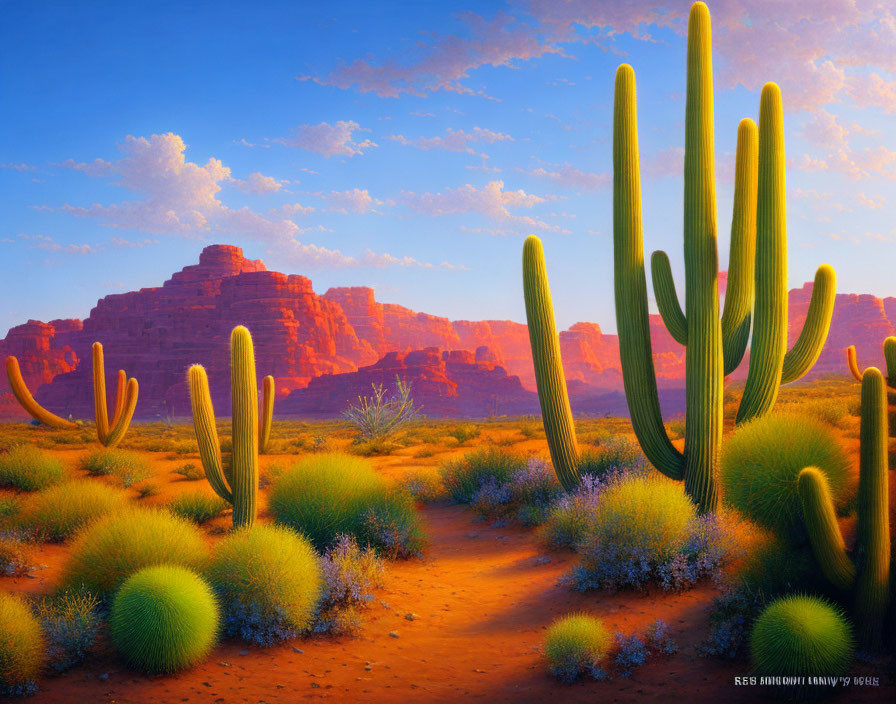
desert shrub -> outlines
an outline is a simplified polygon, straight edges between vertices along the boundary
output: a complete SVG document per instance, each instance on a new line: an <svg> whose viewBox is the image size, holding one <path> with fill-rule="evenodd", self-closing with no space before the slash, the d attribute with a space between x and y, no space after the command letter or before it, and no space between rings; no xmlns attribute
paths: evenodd
<svg viewBox="0 0 896 704"><path fill-rule="evenodd" d="M447 493L438 472L434 470L430 471L417 472L406 476L401 484L407 492L416 500L425 503L433 503L447 499Z"/></svg>
<svg viewBox="0 0 896 704"><path fill-rule="evenodd" d="M538 525L544 521L550 506L560 495L562 491L553 471L542 458L530 457L524 466L512 472L506 483L499 484L494 477L489 477L485 482L473 495L471 502L473 510L486 518L515 518L526 525Z"/></svg>
<svg viewBox="0 0 896 704"><path fill-rule="evenodd" d="M227 508L229 504L216 494L210 491L203 491L187 492L180 494L170 501L167 507L172 514L189 520L197 524L202 524L215 517Z"/></svg>
<svg viewBox="0 0 896 704"><path fill-rule="evenodd" d="M217 638L219 626L219 611L213 590L207 582L190 570L179 566L165 564L143 568L129 577L115 596L110 613L110 636L115 647L131 667L150 673L172 672L190 667L203 659L212 648Z"/></svg>
<svg viewBox="0 0 896 704"><path fill-rule="evenodd" d="M128 498L124 492L95 481L85 480L77 480L62 484L58 484L30 497L24 505L20 519L21 525L31 530L42 539L55 541L64 540L95 519L125 509L128 503Z"/></svg>
<svg viewBox="0 0 896 704"><path fill-rule="evenodd" d="M588 448L582 451L578 465L579 476L590 475L596 477L601 477L608 473L615 473L619 471L628 471L641 472L646 466L646 460L637 442L631 440L624 436L615 435L602 438L599 445L595 448Z"/></svg>
<svg viewBox="0 0 896 704"><path fill-rule="evenodd" d="M401 447L397 442L387 438L375 438L375 439L359 441L351 444L347 450L353 454L363 457L383 456L390 454Z"/></svg>
<svg viewBox="0 0 896 704"><path fill-rule="evenodd" d="M544 644L544 652L550 673L562 681L569 682L574 681L584 674L591 672L608 654L613 644L613 638L600 619L584 614L575 614L556 620L548 629Z"/></svg>
<svg viewBox="0 0 896 704"><path fill-rule="evenodd" d="M539 537L549 548L574 548L581 542L596 519L600 495L608 484L607 479L602 480L590 475L584 475L575 491L565 494L548 511L544 522L539 528Z"/></svg>
<svg viewBox="0 0 896 704"><path fill-rule="evenodd" d="M320 563L323 582L323 589L314 626L314 631L341 634L358 632L361 625L361 613L373 599L373 590L382 584L384 569L382 561L371 548L360 548L352 536L340 536L335 545L324 554Z"/></svg>
<svg viewBox="0 0 896 704"><path fill-rule="evenodd" d="M381 384L372 384L373 397L359 397L357 406L351 403L343 415L350 427L354 430L358 441L367 443L384 440L413 421L420 414L410 394L411 387L396 376L396 392L389 396Z"/></svg>
<svg viewBox="0 0 896 704"><path fill-rule="evenodd" d="M0 576L20 576L26 573L31 565L32 559L32 547L18 531L2 530L0 534Z"/></svg>
<svg viewBox="0 0 896 704"><path fill-rule="evenodd" d="M92 452L81 459L81 469L88 471L91 475L100 476L112 475L120 479L126 488L151 476L151 471L148 464L142 456L134 452L115 448L105 448Z"/></svg>
<svg viewBox="0 0 896 704"><path fill-rule="evenodd" d="M193 463L184 463L172 471L181 476L188 481L197 481L205 478L204 470L200 467Z"/></svg>
<svg viewBox="0 0 896 704"><path fill-rule="evenodd" d="M815 559L811 551L770 534L748 553L734 578L734 586L763 594L770 597L824 585L824 578L819 573Z"/></svg>
<svg viewBox="0 0 896 704"><path fill-rule="evenodd" d="M833 398L826 399L816 399L799 405L800 411L833 427L841 429L845 427L846 423L846 417L850 415L850 410L849 405L845 400Z"/></svg>
<svg viewBox="0 0 896 704"><path fill-rule="evenodd" d="M645 639L647 648L652 651L666 655L672 655L678 652L679 649L677 643L671 638L670 629L667 623L658 619L649 624L645 632Z"/></svg>
<svg viewBox="0 0 896 704"><path fill-rule="evenodd" d="M851 626L841 611L822 599L800 595L791 595L772 602L755 621L750 639L751 662L759 675L802 676L838 676L847 674L853 658L854 644Z"/></svg>
<svg viewBox="0 0 896 704"><path fill-rule="evenodd" d="M40 669L44 655L44 642L39 623L27 605L20 597L0 591L0 694L22 694L34 691L34 680Z"/></svg>
<svg viewBox="0 0 896 704"><path fill-rule="evenodd" d="M40 490L63 481L66 477L66 472L61 461L53 456L34 447L25 445L13 446L8 452L0 455L0 487L7 487L30 491Z"/></svg>
<svg viewBox="0 0 896 704"><path fill-rule="evenodd" d="M144 499L150 497L159 495L161 490L158 484L154 482L142 482L139 486L135 487L138 499Z"/></svg>
<svg viewBox="0 0 896 704"><path fill-rule="evenodd" d="M46 655L48 663L57 671L62 672L83 660L95 641L102 624L99 600L89 592L79 591L64 591L54 596L45 598L36 605L36 612L41 624L46 642Z"/></svg>
<svg viewBox="0 0 896 704"><path fill-rule="evenodd" d="M632 670L645 664L649 656L649 652L641 636L637 634L632 634L626 635L618 632L615 637L616 641L616 654L614 659L614 663L618 669L620 676L627 677L631 675Z"/></svg>
<svg viewBox="0 0 896 704"><path fill-rule="evenodd" d="M830 428L816 418L794 414L772 414L740 426L727 440L722 451L720 478L726 502L757 523L794 542L800 542L806 537L797 485L799 471L808 466L818 467L826 476L833 496L842 506L849 488L849 461Z"/></svg>
<svg viewBox="0 0 896 704"><path fill-rule="evenodd" d="M199 570L208 560L208 550L202 535L192 523L160 509L132 508L127 510L98 519L79 534L72 547L70 560L63 573L62 584L73 589L83 588L104 599L109 597L130 575L144 567L162 564L179 565Z"/></svg>
<svg viewBox="0 0 896 704"><path fill-rule="evenodd" d="M726 559L728 546L724 531L714 516L697 517L695 506L686 495L681 484L656 476L631 475L612 483L599 494L593 523L586 528L585 536L577 547L582 556L581 564L573 572L572 579L579 589L602 588L611 590L626 587L642 588L647 582L656 582L666 589L682 589L692 585L705 576L714 574Z"/></svg>
<svg viewBox="0 0 896 704"><path fill-rule="evenodd" d="M453 438L461 445L480 436L481 434L481 429L476 425L472 423L465 423L452 427L447 433L448 436Z"/></svg>
<svg viewBox="0 0 896 704"><path fill-rule="evenodd" d="M491 447L475 451L444 465L441 470L443 483L454 501L461 503L470 503L477 492L491 480L498 486L506 484L514 472L524 468L526 464L526 458L522 455L502 450L495 447Z"/></svg>
<svg viewBox="0 0 896 704"><path fill-rule="evenodd" d="M0 497L0 527L10 526L21 510L21 501L15 496Z"/></svg>
<svg viewBox="0 0 896 704"><path fill-rule="evenodd" d="M247 641L267 646L294 637L310 627L321 588L321 578L317 555L306 539L286 528L261 524L236 531L219 543L207 573L219 596L225 613L225 629L228 635L236 635Z"/></svg>
<svg viewBox="0 0 896 704"><path fill-rule="evenodd" d="M392 556L404 556L419 553L425 541L419 516L411 496L393 487L364 460L346 455L337 453L310 456L302 460L276 480L269 494L269 508L277 521L306 535L321 552L333 544L340 535L353 535L361 545L369 545Z"/></svg>

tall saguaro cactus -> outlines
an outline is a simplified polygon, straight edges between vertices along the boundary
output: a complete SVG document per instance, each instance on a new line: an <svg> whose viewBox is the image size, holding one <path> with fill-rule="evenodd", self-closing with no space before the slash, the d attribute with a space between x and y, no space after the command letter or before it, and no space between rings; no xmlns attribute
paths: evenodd
<svg viewBox="0 0 896 704"><path fill-rule="evenodd" d="M201 459L209 484L220 497L233 505L233 527L251 526L255 522L257 511L259 428L257 383L253 345L250 333L244 326L236 326L231 335L232 462L229 473L225 474L206 370L199 364L191 366L188 373L194 428Z"/></svg>
<svg viewBox="0 0 896 704"><path fill-rule="evenodd" d="M56 415L41 406L32 396L22 376L18 361L15 356L8 356L6 360L6 369L9 382L13 394L22 407L36 420L50 427L67 430L79 428L77 424Z"/></svg>
<svg viewBox="0 0 896 704"><path fill-rule="evenodd" d="M723 379L741 363L753 327L750 373L737 422L763 415L773 406L780 385L804 376L818 358L827 335L834 303L834 269L824 264L818 270L805 326L793 348L787 353L787 298L783 120L780 92L776 84L766 84L762 91L759 128L747 118L738 127L734 208L728 292L720 318L713 145L714 131L710 15L705 3L697 2L691 8L688 29L684 198L685 310L679 304L667 254L659 250L652 255L653 285L659 311L671 335L686 348L686 423L683 453L669 440L662 422L652 351L643 246L635 75L631 65L619 66L615 84L613 158L614 288L623 380L634 431L647 458L661 473L685 482L685 488L702 512L714 511L719 501L715 477L722 434ZM578 453L556 338L542 251L536 237L529 237L524 248L524 279L533 356L547 435L555 468L564 485L576 481Z"/></svg>
<svg viewBox="0 0 896 704"><path fill-rule="evenodd" d="M860 638L864 646L872 650L880 647L883 634L883 623L890 599L890 568L891 558L889 525L887 451L888 438L886 389L883 376L877 368L870 367L862 374L860 448L860 465L857 543L853 561L847 553L844 540L838 525L833 503L824 474L814 467L803 469L799 476L798 486L805 522L814 554L823 574L837 588L845 592L851 591Z"/></svg>
<svg viewBox="0 0 896 704"><path fill-rule="evenodd" d="M104 364L104 351L101 343L94 342L92 349L94 399L97 434L99 442L107 447L116 447L126 433L135 411L139 390L138 383L135 378L128 379L124 370L118 370L116 394L112 420L109 422L107 405Z"/></svg>

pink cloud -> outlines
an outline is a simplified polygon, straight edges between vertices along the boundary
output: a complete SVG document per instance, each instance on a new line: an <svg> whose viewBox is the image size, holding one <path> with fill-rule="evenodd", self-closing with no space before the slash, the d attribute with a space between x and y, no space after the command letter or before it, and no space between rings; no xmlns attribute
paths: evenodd
<svg viewBox="0 0 896 704"><path fill-rule="evenodd" d="M530 175L551 181L560 186L577 190L588 191L598 190L611 185L612 179L610 173L601 173L587 172L574 167L568 163L564 163L553 170L538 168L528 171Z"/></svg>
<svg viewBox="0 0 896 704"><path fill-rule="evenodd" d="M368 139L356 141L353 136L356 131L367 131L356 122L351 121L339 121L332 125L326 122L315 125L301 125L295 131L292 137L275 140L287 146L300 148L320 154L328 158L332 156L343 156L350 157L362 154L367 149L379 146L374 142Z"/></svg>
<svg viewBox="0 0 896 704"><path fill-rule="evenodd" d="M408 138L401 134L389 136L391 140L426 151L436 149L456 152L477 153L469 145L473 143L493 143L501 141L513 141L512 136L480 127L474 127L468 131L461 129L456 130L448 128L444 136Z"/></svg>

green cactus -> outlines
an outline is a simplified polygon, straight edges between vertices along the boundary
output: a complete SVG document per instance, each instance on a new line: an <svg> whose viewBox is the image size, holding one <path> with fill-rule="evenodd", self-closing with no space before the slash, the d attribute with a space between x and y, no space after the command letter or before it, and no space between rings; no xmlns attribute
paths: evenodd
<svg viewBox="0 0 896 704"><path fill-rule="evenodd" d="M112 421L109 420L107 407L103 348L101 343L95 342L92 348L93 376L95 412L98 441L106 447L116 447L126 434L135 411L139 389L136 379L128 379L124 370L118 370L116 395Z"/></svg>
<svg viewBox="0 0 896 704"><path fill-rule="evenodd" d="M685 489L703 513L715 510L719 501L715 475L722 434L723 377L736 369L743 358L752 325L754 332L749 375L737 422L763 415L774 405L780 384L801 378L814 364L826 339L833 307L835 271L825 264L818 271L805 325L794 347L787 353L787 297L783 122L780 92L775 84L767 84L762 90L759 131L752 120L742 120L738 129L734 209L728 291L720 319L713 146L713 109L710 13L703 2L692 5L688 26L684 230L686 311L679 304L667 254L658 251L652 255L653 285L659 311L671 335L687 347L686 389L687 401L684 452L679 451L669 439L663 426L652 354L642 233L635 76L632 66L621 65L616 73L613 152L615 301L624 387L635 433L648 460L661 472L685 483ZM564 487L577 479L575 435L563 377L541 247L536 238L528 238L524 251L527 312L537 381L552 459Z"/></svg>
<svg viewBox="0 0 896 704"><path fill-rule="evenodd" d="M266 454L270 437L274 404L275 386L274 377L270 375L264 377L263 382L263 397L259 422L259 433L258 448L259 454Z"/></svg>
<svg viewBox="0 0 896 704"><path fill-rule="evenodd" d="M195 433L202 463L208 480L214 491L222 498L233 505L233 527L251 526L255 521L257 513L258 471L258 448L259 438L257 384L253 345L249 331L243 326L238 326L232 330L231 339L232 442L233 446L231 467L225 476L207 374L201 365L190 366L188 376Z"/></svg>
<svg viewBox="0 0 896 704"><path fill-rule="evenodd" d="M883 376L878 369L870 367L862 374L860 476L859 480L857 544L853 560L847 553L824 475L813 467L806 468L799 474L799 491L805 522L814 554L822 572L835 587L844 592L852 591L853 609L862 645L871 650L879 649L883 636L882 628L890 597L890 545L887 456L887 413L886 391Z"/></svg>

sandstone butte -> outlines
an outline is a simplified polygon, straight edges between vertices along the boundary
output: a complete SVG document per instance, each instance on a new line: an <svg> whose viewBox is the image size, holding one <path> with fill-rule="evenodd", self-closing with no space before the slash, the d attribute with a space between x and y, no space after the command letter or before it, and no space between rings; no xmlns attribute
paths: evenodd
<svg viewBox="0 0 896 704"><path fill-rule="evenodd" d="M463 416L538 413L526 325L510 321L456 321L377 301L370 287L333 288L318 296L307 277L268 271L261 260L247 260L238 246L212 245L202 251L198 264L186 267L159 287L102 297L85 320L30 321L12 328L0 343L0 356L17 355L25 379L38 401L58 415L92 417L90 347L95 340L104 344L110 386L119 367L141 382L137 418L148 419L187 415L190 406L184 378L189 365L198 362L207 367L217 412L229 413L229 332L237 324L246 324L254 337L258 376L273 374L277 384L278 414L314 417L338 415L348 400L369 393L371 383L393 384L396 374L413 383L414 395L428 415ZM590 414L626 414L616 336L605 334L597 323L579 322L559 334L574 410ZM811 375L845 374L844 349L855 343L860 365L882 365L882 339L896 333L896 298L880 299L870 295L838 294L829 339ZM658 379L667 411L678 411L683 397L685 350L670 337L656 314L650 324ZM808 307L812 284L790 291L791 342L802 325ZM24 418L3 377L0 381L0 417ZM743 378L746 364L735 375Z"/></svg>

